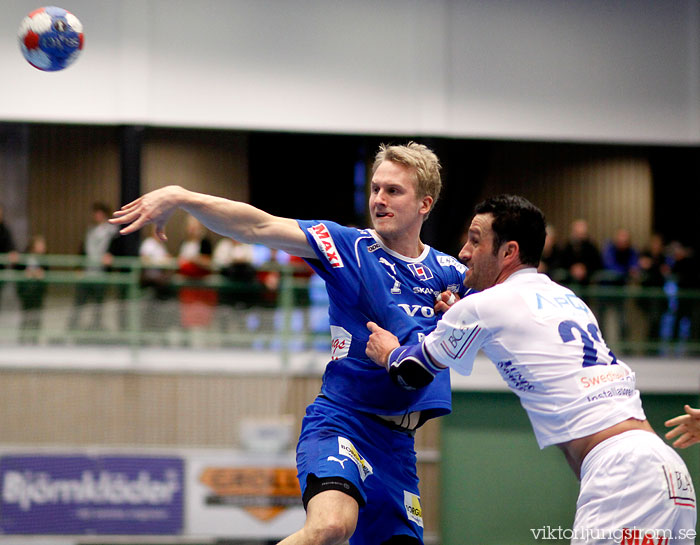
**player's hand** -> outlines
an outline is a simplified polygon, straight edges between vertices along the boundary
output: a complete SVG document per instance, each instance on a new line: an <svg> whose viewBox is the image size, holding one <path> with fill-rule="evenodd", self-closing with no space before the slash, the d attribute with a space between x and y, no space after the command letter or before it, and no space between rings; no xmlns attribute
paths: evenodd
<svg viewBox="0 0 700 545"><path fill-rule="evenodd" d="M119 210L115 211L109 223L121 225L130 224L120 230L120 234L127 235L140 229L149 223L153 223L156 227L155 232L156 236L163 241L168 240L165 231L165 225L172 214L178 207L178 197L183 190L177 186L167 186L148 193L125 205Z"/></svg>
<svg viewBox="0 0 700 545"><path fill-rule="evenodd" d="M444 313L454 304L461 299L459 296L448 289L437 296L435 302L434 309L436 313Z"/></svg>
<svg viewBox="0 0 700 545"><path fill-rule="evenodd" d="M686 404L684 408L686 414L670 419L665 422L665 427L675 427L664 435L669 440L677 437L673 444L674 448L686 448L692 445L700 442L700 409L693 408Z"/></svg>
<svg viewBox="0 0 700 545"><path fill-rule="evenodd" d="M389 355L392 351L400 345L397 337L388 331L382 328L373 322L368 322L367 327L371 333L366 348L366 355L378 365L386 368Z"/></svg>

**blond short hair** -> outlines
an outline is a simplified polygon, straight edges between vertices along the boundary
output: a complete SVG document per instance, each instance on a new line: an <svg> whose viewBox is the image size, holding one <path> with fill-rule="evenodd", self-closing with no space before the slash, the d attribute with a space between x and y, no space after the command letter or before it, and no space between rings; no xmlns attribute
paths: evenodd
<svg viewBox="0 0 700 545"><path fill-rule="evenodd" d="M413 170L415 174L415 187L418 198L429 196L433 198L433 207L437 201L441 190L442 184L440 172L441 166L438 158L434 152L424 145L409 141L408 145L389 145L381 144L372 167L372 174L374 174L381 163L387 161L398 163Z"/></svg>

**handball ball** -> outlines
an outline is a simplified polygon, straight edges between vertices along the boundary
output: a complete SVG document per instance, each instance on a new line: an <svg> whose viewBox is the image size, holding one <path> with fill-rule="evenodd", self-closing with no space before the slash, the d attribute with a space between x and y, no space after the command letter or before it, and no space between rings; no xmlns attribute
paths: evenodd
<svg viewBox="0 0 700 545"><path fill-rule="evenodd" d="M71 13L62 8L50 6L40 8L32 12L23 19L19 28L18 35L20 48L26 60L35 68L45 71L56 71L64 69L75 61L83 48L83 28L81 22Z"/></svg>

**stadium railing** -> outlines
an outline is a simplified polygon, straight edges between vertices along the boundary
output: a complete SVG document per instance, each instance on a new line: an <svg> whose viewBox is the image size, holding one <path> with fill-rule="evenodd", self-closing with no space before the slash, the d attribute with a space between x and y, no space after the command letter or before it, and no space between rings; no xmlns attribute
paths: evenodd
<svg viewBox="0 0 700 545"><path fill-rule="evenodd" d="M273 264L258 268L256 273L276 273L279 277L279 285L272 290L257 280L233 280L217 271L198 278L189 277L179 273L176 264L158 265L164 276L160 283L147 282L144 272L156 268L134 257L114 257L108 270L91 270L85 256L68 255L20 256L14 260L7 254L0 254L0 345L109 345L128 346L135 350L147 346L192 347L197 346L277 351L283 357L290 352L308 349L330 350L325 290L304 271L294 266ZM609 346L619 355L678 357L700 355L700 290L678 290L670 277L665 286L654 288L633 284L615 285L599 282L584 286L570 286L594 311ZM27 274L28 267L38 265L44 270L39 276Z"/></svg>

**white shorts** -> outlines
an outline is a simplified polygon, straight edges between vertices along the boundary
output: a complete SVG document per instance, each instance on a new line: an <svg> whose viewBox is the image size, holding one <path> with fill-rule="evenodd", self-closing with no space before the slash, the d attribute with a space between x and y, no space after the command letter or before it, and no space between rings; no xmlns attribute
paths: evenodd
<svg viewBox="0 0 700 545"><path fill-rule="evenodd" d="M694 545L697 514L695 493L688 470L681 457L656 434L640 430L632 430L607 439L593 448L583 461L581 473L581 484L571 544L601 544L629 545L647 543L658 545Z"/></svg>

